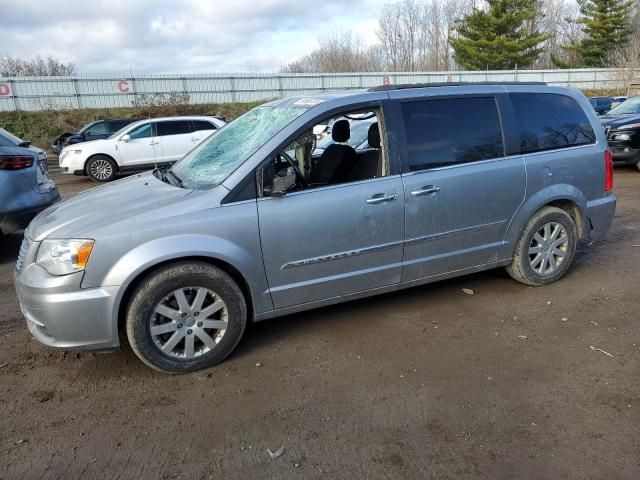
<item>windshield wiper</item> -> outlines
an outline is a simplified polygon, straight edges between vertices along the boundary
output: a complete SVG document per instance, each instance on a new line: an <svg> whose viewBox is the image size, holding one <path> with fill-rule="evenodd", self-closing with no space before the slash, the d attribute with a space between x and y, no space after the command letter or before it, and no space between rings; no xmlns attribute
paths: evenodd
<svg viewBox="0 0 640 480"><path fill-rule="evenodd" d="M167 174L169 175L173 178L179 187L183 187L183 183L180 177L176 174L170 169L168 169L164 171L165 173L165 177Z"/></svg>

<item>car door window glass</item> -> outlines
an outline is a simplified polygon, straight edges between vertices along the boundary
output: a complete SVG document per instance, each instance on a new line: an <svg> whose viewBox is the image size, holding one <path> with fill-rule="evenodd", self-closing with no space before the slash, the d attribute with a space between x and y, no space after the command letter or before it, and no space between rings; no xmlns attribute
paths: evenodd
<svg viewBox="0 0 640 480"><path fill-rule="evenodd" d="M491 97L452 98L405 102L401 105L407 139L409 167L411 171L416 171L495 158L504 157L504 147L499 115L495 99Z"/></svg>
<svg viewBox="0 0 640 480"><path fill-rule="evenodd" d="M177 135L186 134L190 133L189 121L185 120L181 120L177 121L162 121L157 123L158 136L162 136Z"/></svg>
<svg viewBox="0 0 640 480"><path fill-rule="evenodd" d="M348 112L325 119L302 133L290 144L281 151L275 157L263 170L263 192L268 193L279 192L285 178L292 178L286 184L286 192L303 190L338 184L365 180L385 176L388 171L388 164L381 133L382 125L380 112L376 110ZM350 140L353 132L359 135L364 128L368 135L357 139L354 146ZM363 142L369 137L369 144Z"/></svg>
<svg viewBox="0 0 640 480"><path fill-rule="evenodd" d="M527 153L590 144L596 141L595 133L585 113L575 100L565 95L555 94L521 93L511 93L510 97L520 129L520 152Z"/></svg>
<svg viewBox="0 0 640 480"><path fill-rule="evenodd" d="M90 127L86 130L85 135L104 135L108 134L105 122L99 122Z"/></svg>
<svg viewBox="0 0 640 480"><path fill-rule="evenodd" d="M152 136L152 124L145 124L137 127L130 132L129 131L129 135L131 139L135 139L148 138Z"/></svg>
<svg viewBox="0 0 640 480"><path fill-rule="evenodd" d="M192 127L192 131L213 130L217 128L215 125L210 122L202 120L193 120L195 121L191 121Z"/></svg>

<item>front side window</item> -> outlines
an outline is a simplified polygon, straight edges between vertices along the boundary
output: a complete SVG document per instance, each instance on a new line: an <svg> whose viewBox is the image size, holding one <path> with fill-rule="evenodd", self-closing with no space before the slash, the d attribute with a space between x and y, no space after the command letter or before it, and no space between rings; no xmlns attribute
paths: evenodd
<svg viewBox="0 0 640 480"><path fill-rule="evenodd" d="M84 133L87 135L103 135L107 134L107 130L105 122L98 122L88 128Z"/></svg>
<svg viewBox="0 0 640 480"><path fill-rule="evenodd" d="M158 136L165 136L176 135L189 134L190 130L189 121L185 120L177 120L173 121L162 121L157 123Z"/></svg>
<svg viewBox="0 0 640 480"><path fill-rule="evenodd" d="M595 133L584 111L573 99L565 95L537 93L512 93L510 96L520 131L520 153L528 153L591 144L596 141Z"/></svg>
<svg viewBox="0 0 640 480"><path fill-rule="evenodd" d="M283 195L289 192L312 189L326 186L366 180L388 175L388 164L385 152L382 132L382 120L379 110L359 110L338 115L319 122L312 127L300 133L294 141L277 154L262 170L262 190L265 195Z"/></svg>
<svg viewBox="0 0 640 480"><path fill-rule="evenodd" d="M409 167L411 171L416 171L502 157L504 156L504 147L499 115L495 99L491 97L462 97L458 98L436 99L406 102L401 105L407 139Z"/></svg>
<svg viewBox="0 0 640 480"><path fill-rule="evenodd" d="M227 125L202 143L174 165L171 170L180 180L183 188L204 189L212 188L221 183L270 139L307 110L309 107L285 106L281 107L264 105L253 109Z"/></svg>
<svg viewBox="0 0 640 480"><path fill-rule="evenodd" d="M135 128L130 132L129 131L129 136L131 139L135 139L148 138L152 136L152 132L153 128L152 124L148 123L149 124L144 124L139 126Z"/></svg>

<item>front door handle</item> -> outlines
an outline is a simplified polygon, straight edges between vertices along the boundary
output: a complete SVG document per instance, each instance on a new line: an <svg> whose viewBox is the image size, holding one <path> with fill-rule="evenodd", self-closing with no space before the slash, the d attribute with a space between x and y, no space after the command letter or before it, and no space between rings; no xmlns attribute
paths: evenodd
<svg viewBox="0 0 640 480"><path fill-rule="evenodd" d="M416 197L429 195L434 194L440 191L440 188L436 186L432 185L427 185L420 188L422 189L416 190L411 192L411 196Z"/></svg>
<svg viewBox="0 0 640 480"><path fill-rule="evenodd" d="M158 142L151 142L150 145L154 146L152 145L157 145L160 143Z"/></svg>
<svg viewBox="0 0 640 480"><path fill-rule="evenodd" d="M191 141L198 141L201 139L197 138L191 138Z"/></svg>
<svg viewBox="0 0 640 480"><path fill-rule="evenodd" d="M375 205L390 202L396 200L398 196L397 194L388 195L382 194L384 193L380 193L374 195L366 201L368 205L369 204Z"/></svg>

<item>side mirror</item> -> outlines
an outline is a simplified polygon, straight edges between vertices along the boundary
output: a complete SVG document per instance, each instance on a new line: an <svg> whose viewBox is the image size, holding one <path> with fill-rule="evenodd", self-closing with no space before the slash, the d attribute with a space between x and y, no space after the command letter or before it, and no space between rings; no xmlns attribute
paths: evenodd
<svg viewBox="0 0 640 480"><path fill-rule="evenodd" d="M284 175L278 175L274 176L273 181L271 188L265 188L264 193L266 196L281 197L285 196L292 188L296 186L297 182L296 174L293 168L289 167Z"/></svg>
<svg viewBox="0 0 640 480"><path fill-rule="evenodd" d="M125 142L129 142L131 139L130 135L126 134L122 136L121 135L120 140Z"/></svg>

